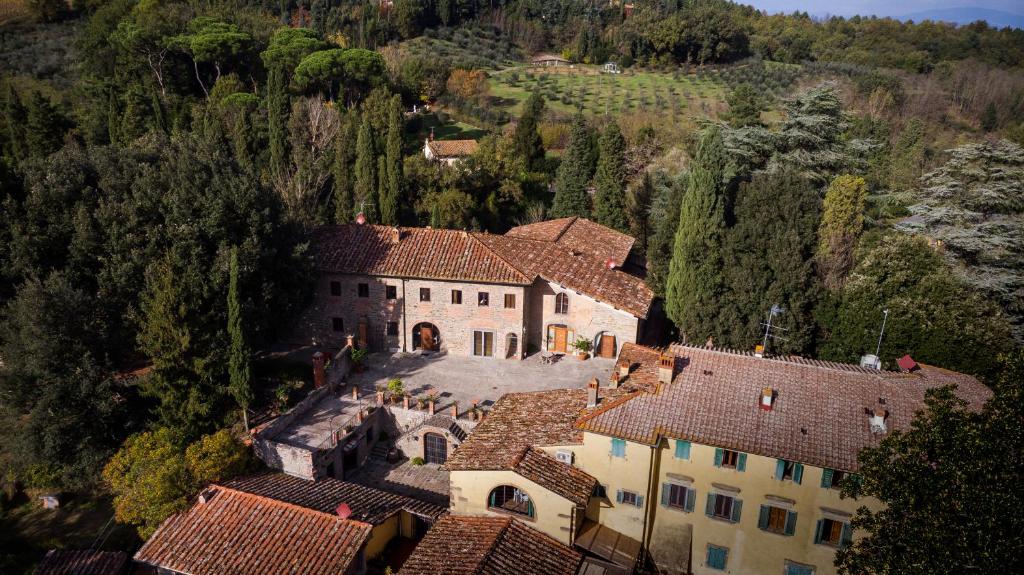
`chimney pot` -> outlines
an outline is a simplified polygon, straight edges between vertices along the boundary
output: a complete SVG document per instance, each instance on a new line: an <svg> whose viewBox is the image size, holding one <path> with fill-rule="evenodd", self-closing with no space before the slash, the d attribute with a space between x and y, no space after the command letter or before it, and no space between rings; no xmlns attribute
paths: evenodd
<svg viewBox="0 0 1024 575"><path fill-rule="evenodd" d="M458 407L457 403L453 403L451 407L451 417L455 419L458 419Z"/></svg>
<svg viewBox="0 0 1024 575"><path fill-rule="evenodd" d="M353 386L352 391L352 399L354 400L358 400L359 398L359 390L357 386Z"/></svg>
<svg viewBox="0 0 1024 575"><path fill-rule="evenodd" d="M318 351L313 354L312 360L315 388L320 388L326 386L326 374L325 370L326 356L323 352Z"/></svg>
<svg viewBox="0 0 1024 575"><path fill-rule="evenodd" d="M664 352L659 358L658 377L659 384L670 384L674 376L675 362L675 356Z"/></svg>
<svg viewBox="0 0 1024 575"><path fill-rule="evenodd" d="M587 407L592 408L596 407L600 401L599 392L600 382L596 377L588 382L587 389Z"/></svg>
<svg viewBox="0 0 1024 575"><path fill-rule="evenodd" d="M624 359L621 359L617 364L618 371L620 378L624 378L629 376L630 370L630 363Z"/></svg>
<svg viewBox="0 0 1024 575"><path fill-rule="evenodd" d="M773 410L774 400L774 390L770 387L764 387L762 391L760 400L759 405L762 410L769 411Z"/></svg>

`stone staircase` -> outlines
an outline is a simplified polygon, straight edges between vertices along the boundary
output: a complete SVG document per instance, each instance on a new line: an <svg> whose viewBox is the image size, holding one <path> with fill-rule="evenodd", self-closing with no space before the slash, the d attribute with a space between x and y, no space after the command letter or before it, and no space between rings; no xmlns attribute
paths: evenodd
<svg viewBox="0 0 1024 575"><path fill-rule="evenodd" d="M390 450L390 442L386 441L378 441L374 446L370 454L370 458L375 460L386 461Z"/></svg>

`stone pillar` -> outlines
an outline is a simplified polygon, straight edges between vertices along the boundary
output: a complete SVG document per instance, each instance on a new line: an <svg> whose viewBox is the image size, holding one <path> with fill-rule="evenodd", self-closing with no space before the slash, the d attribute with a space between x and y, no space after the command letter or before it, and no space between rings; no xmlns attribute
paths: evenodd
<svg viewBox="0 0 1024 575"><path fill-rule="evenodd" d="M434 415L435 413L435 403L434 399L430 398L432 399L428 399L428 414L430 415Z"/></svg>
<svg viewBox="0 0 1024 575"><path fill-rule="evenodd" d="M407 410L411 409L410 408L410 397L406 395L407 396L403 396L403 408Z"/></svg>

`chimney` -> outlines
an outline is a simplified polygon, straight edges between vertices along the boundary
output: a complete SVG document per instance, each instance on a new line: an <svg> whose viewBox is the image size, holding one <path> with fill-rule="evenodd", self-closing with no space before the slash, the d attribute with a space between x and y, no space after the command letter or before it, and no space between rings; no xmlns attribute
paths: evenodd
<svg viewBox="0 0 1024 575"><path fill-rule="evenodd" d="M337 516L343 519L346 519L351 516L352 512L351 508L347 504L343 502L336 507L335 511Z"/></svg>
<svg viewBox="0 0 1024 575"><path fill-rule="evenodd" d="M393 231L393 235L395 243L398 243L403 238L404 234L403 230L398 226L394 226Z"/></svg>
<svg viewBox="0 0 1024 575"><path fill-rule="evenodd" d="M662 384L670 384L674 376L675 360L674 354L666 353L662 353L659 359L658 374L658 381Z"/></svg>
<svg viewBox="0 0 1024 575"><path fill-rule="evenodd" d="M629 376L630 370L630 363L625 359L620 359L617 363L617 369L620 380Z"/></svg>
<svg viewBox="0 0 1024 575"><path fill-rule="evenodd" d="M454 402L451 406L451 417L454 419L458 419L458 404Z"/></svg>
<svg viewBox="0 0 1024 575"><path fill-rule="evenodd" d="M356 418L357 424L361 424L364 422L365 416L364 412L362 408L360 408L356 415Z"/></svg>
<svg viewBox="0 0 1024 575"><path fill-rule="evenodd" d="M587 389L587 408L593 408L597 406L600 400L599 395L599 380L595 377L588 382Z"/></svg>
<svg viewBox="0 0 1024 575"><path fill-rule="evenodd" d="M775 396L773 388L769 387L763 387L759 404L761 410L770 411L774 408L773 407Z"/></svg>
<svg viewBox="0 0 1024 575"><path fill-rule="evenodd" d="M363 225L366 223L366 219L365 215L361 210L357 215L355 220L358 225Z"/></svg>
<svg viewBox="0 0 1024 575"><path fill-rule="evenodd" d="M872 433L879 434L883 434L887 432L887 429L885 421L887 416L887 411L880 408L875 408L872 412L872 414L869 419L869 423Z"/></svg>
<svg viewBox="0 0 1024 575"><path fill-rule="evenodd" d="M359 397L359 387L354 385L352 389L352 398L354 401L358 401Z"/></svg>
<svg viewBox="0 0 1024 575"><path fill-rule="evenodd" d="M318 351L312 355L313 372L315 388L319 389L326 385L326 375L325 368L326 356L322 351Z"/></svg>
<svg viewBox="0 0 1024 575"><path fill-rule="evenodd" d="M202 491L198 499L200 504L206 504L210 502L216 494L218 492L214 489L207 489Z"/></svg>
<svg viewBox="0 0 1024 575"><path fill-rule="evenodd" d="M406 396L403 396L403 408L407 410L411 409L410 408L410 398L408 395L404 395Z"/></svg>
<svg viewBox="0 0 1024 575"><path fill-rule="evenodd" d="M608 270L613 270L618 266L617 262L613 259L611 258L607 258L605 262L605 265Z"/></svg>
<svg viewBox="0 0 1024 575"><path fill-rule="evenodd" d="M618 388L620 383L620 376L618 370L613 370L610 379L612 389L613 388Z"/></svg>

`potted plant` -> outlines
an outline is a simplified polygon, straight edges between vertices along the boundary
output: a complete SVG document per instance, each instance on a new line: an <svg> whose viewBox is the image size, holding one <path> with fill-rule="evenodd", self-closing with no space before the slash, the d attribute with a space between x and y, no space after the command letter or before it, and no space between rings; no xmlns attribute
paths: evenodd
<svg viewBox="0 0 1024 575"><path fill-rule="evenodd" d="M577 350L577 356L579 360L585 360L589 357L589 353L592 348L592 343L588 339L582 338L578 338L573 344L573 348Z"/></svg>
<svg viewBox="0 0 1024 575"><path fill-rule="evenodd" d="M424 396L420 396L416 398L416 404L418 409L422 410L426 408L427 404L427 398Z"/></svg>
<svg viewBox="0 0 1024 575"><path fill-rule="evenodd" d="M367 352L365 349L359 349L353 348L350 356L354 369L356 373L362 373L364 370L364 363Z"/></svg>
<svg viewBox="0 0 1024 575"><path fill-rule="evenodd" d="M390 396L392 403L396 403L398 399L404 395L404 389L402 380L398 378L392 378L387 383L386 389Z"/></svg>

